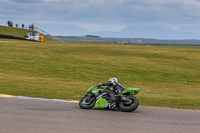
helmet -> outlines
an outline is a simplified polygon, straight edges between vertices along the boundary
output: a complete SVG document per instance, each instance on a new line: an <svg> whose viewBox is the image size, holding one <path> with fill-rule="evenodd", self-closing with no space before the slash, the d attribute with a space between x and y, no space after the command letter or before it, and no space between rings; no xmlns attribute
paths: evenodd
<svg viewBox="0 0 200 133"><path fill-rule="evenodd" d="M110 82L112 83L117 82L117 78L110 78L109 81Z"/></svg>

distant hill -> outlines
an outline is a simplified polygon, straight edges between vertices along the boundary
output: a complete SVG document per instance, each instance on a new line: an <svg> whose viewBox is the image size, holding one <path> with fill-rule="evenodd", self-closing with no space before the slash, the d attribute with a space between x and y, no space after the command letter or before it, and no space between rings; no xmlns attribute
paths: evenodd
<svg viewBox="0 0 200 133"><path fill-rule="evenodd" d="M37 26L50 33L57 36L77 36L94 35L104 37L126 38L145 38L164 39L176 39L180 40L185 39L200 39L200 26L182 26L177 29L177 27L163 26L156 25L143 23L126 25L125 27L114 27L116 28L115 30L105 29L99 29L98 31L94 30L91 31L80 26L74 23L75 24L54 24L50 23L52 24L37 24Z"/></svg>
<svg viewBox="0 0 200 133"><path fill-rule="evenodd" d="M27 42L26 36L27 38L27 32L34 31L32 30L24 29L20 28L10 27L4 26L0 26L0 39L4 39L15 40L26 40ZM48 37L44 35L45 36L44 41L45 42L54 42L54 40L53 40Z"/></svg>
<svg viewBox="0 0 200 133"><path fill-rule="evenodd" d="M102 38L100 36L92 35L86 35L86 37L97 38Z"/></svg>
<svg viewBox="0 0 200 133"><path fill-rule="evenodd" d="M89 34L94 34L99 36L108 37L128 38L147 38L164 39L175 39L179 40L186 39L200 39L200 33L199 31L200 27L192 28L175 30L167 27L151 25L145 25L139 24L141 25L129 25L125 27L119 31L118 32L114 31L99 31L91 33Z"/></svg>
<svg viewBox="0 0 200 133"><path fill-rule="evenodd" d="M135 43L140 44L173 44L180 45L178 44L183 45L200 45L200 40L193 40L195 39L187 40L162 40L147 38L114 38L110 37L110 38L96 37L80 36L55 36L58 38L62 39L64 41L81 42L94 42L107 43L124 44L131 44Z"/></svg>

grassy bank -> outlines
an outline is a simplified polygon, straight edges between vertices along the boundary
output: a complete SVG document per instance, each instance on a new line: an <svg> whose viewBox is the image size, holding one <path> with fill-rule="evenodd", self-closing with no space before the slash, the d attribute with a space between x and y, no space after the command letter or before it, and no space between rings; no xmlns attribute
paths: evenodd
<svg viewBox="0 0 200 133"><path fill-rule="evenodd" d="M0 25L0 41L9 41L20 42L24 41L26 42L29 40L26 40L27 36L27 32L33 32L33 30L24 29L20 28L11 27L3 26ZM53 41L55 44L55 41L46 36L44 38L44 42L52 43ZM33 42L35 41L30 41Z"/></svg>
<svg viewBox="0 0 200 133"><path fill-rule="evenodd" d="M26 42L0 42L0 93L37 97L65 99L80 99L86 92L86 91L90 86L98 84L100 82L106 82L111 77L117 77L120 83L126 87L131 87L140 88L143 90L137 96L139 99L141 105L160 106L165 106L175 108L179 108L200 109L200 99L199 95L200 91L200 49L173 48L155 47L137 46L119 45L67 43L63 44Z"/></svg>

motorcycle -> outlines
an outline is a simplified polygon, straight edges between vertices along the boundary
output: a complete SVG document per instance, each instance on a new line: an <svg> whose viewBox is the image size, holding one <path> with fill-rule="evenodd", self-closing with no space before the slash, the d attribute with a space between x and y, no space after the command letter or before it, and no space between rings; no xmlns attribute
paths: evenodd
<svg viewBox="0 0 200 133"><path fill-rule="evenodd" d="M119 97L118 98L116 94L115 96L116 100L114 101L113 102L109 91L106 91L109 89L113 91L114 93L114 90L112 86L101 87L93 86L87 90L87 94L83 97L80 99L79 104L80 108L85 109L90 109L94 107L96 109L102 109L117 110L121 110L126 112L130 112L135 110L137 109L139 105L139 100L133 95L135 95L141 91L141 89L137 88L127 88L123 91L120 93L123 94Z"/></svg>

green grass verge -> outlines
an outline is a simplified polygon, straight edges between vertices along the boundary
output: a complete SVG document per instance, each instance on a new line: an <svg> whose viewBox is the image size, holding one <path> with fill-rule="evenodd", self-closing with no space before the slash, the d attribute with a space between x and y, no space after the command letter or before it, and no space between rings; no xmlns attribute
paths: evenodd
<svg viewBox="0 0 200 133"><path fill-rule="evenodd" d="M90 86L98 84L100 82L107 82L110 77L117 77L120 83L126 87L130 87L141 88L142 90L137 96L140 102L140 105L163 106L174 108L200 109L200 75L200 49L173 48L137 46L124 45L94 44L64 43L66 44L55 43L38 43L21 41L23 42L0 42L0 93L25 96L49 98L68 99L79 99L85 95L86 91Z"/></svg>
<svg viewBox="0 0 200 133"><path fill-rule="evenodd" d="M142 46L146 46L151 47L151 46L158 47L165 47L178 48L191 48L200 49L200 45L191 45L177 44L125 44L128 45Z"/></svg>

